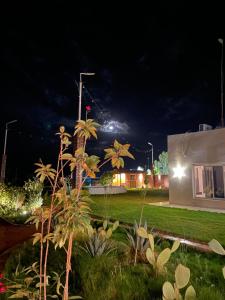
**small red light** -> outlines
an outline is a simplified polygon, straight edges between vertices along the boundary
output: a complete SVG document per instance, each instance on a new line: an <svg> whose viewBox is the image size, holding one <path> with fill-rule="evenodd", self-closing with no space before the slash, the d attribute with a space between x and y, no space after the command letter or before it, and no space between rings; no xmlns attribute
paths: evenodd
<svg viewBox="0 0 225 300"><path fill-rule="evenodd" d="M86 106L86 111L89 111L87 112L91 111L91 106L89 105Z"/></svg>

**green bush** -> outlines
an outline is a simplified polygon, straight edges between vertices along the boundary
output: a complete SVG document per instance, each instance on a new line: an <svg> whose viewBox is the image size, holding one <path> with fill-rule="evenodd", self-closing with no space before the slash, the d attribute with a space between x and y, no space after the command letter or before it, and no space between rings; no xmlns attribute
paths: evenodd
<svg viewBox="0 0 225 300"><path fill-rule="evenodd" d="M4 184L0 184L0 216L8 218L12 218L20 215L33 212L37 208L41 206L43 201L41 194L42 194L43 186L37 179L32 180L28 179L30 180L26 181L23 187L8 186Z"/></svg>
<svg viewBox="0 0 225 300"><path fill-rule="evenodd" d="M32 212L33 211L37 208L41 206L43 202L42 193L43 189L43 185L39 180L35 178L34 180L29 180L25 182L23 188L25 192L25 202L24 209L25 209Z"/></svg>
<svg viewBox="0 0 225 300"><path fill-rule="evenodd" d="M3 216L12 216L16 214L16 212L20 210L23 205L25 198L22 188L14 187L10 187L4 184L0 184L0 215Z"/></svg>

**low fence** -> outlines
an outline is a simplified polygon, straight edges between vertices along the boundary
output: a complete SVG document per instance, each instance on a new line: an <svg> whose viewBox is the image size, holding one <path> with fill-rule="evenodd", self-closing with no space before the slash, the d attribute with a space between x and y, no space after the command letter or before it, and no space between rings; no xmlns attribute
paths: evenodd
<svg viewBox="0 0 225 300"><path fill-rule="evenodd" d="M112 194L117 194L126 193L127 191L124 187L120 186L106 186L108 187L100 186L91 186L86 188L89 190L90 195L95 195Z"/></svg>

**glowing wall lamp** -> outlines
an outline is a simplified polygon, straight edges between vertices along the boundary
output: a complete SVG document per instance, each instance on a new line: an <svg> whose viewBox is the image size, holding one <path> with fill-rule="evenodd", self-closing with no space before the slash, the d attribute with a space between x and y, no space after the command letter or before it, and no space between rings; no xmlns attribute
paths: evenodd
<svg viewBox="0 0 225 300"><path fill-rule="evenodd" d="M142 173L138 175L138 179L141 184L143 180L143 174Z"/></svg>
<svg viewBox="0 0 225 300"><path fill-rule="evenodd" d="M173 178L178 178L179 180L186 176L185 173L185 167L184 167L179 164L177 164L177 166L173 168L173 173L174 171Z"/></svg>
<svg viewBox="0 0 225 300"><path fill-rule="evenodd" d="M126 182L126 174L124 173L122 173L120 174L121 178L120 176L121 180L121 184L125 184Z"/></svg>

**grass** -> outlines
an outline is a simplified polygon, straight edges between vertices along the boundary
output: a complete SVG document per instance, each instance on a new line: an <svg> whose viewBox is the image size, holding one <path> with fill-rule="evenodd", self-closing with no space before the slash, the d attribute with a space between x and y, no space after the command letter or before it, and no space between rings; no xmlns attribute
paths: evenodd
<svg viewBox="0 0 225 300"><path fill-rule="evenodd" d="M170 259L166 266L168 271L165 275L156 278L149 263L139 263L135 266L129 262L129 248L121 247L121 243L117 243L117 251L107 256L106 255L91 257L79 249L77 243L74 246L72 262L72 268L70 284L70 292L74 295L80 295L87 300L111 300L115 299L128 300L143 300L148 299L157 300L162 299L162 285L166 281L174 282L174 272L178 264L181 263L187 266L191 269L191 278L190 282L194 287L198 296L197 300L223 300L225 291L224 280L222 275L223 257L213 254L199 254L192 250L179 248L176 252L172 254ZM38 243L33 247L31 242L27 242L21 247L14 250L7 262L4 274L11 279L19 262L23 266L27 266L38 260L39 250ZM65 255L62 249L55 251L53 245L50 248L48 274L52 275L52 270L62 275L61 281L64 282L63 269L65 259ZM156 251L160 251L166 247L171 247L172 243L164 241L160 244L157 244ZM0 295L0 299L4 300L8 299L7 295ZM52 286L51 292L55 295L55 286ZM124 233L124 242L126 242ZM125 229L117 229L121 231Z"/></svg>
<svg viewBox="0 0 225 300"><path fill-rule="evenodd" d="M149 226L162 230L178 234L185 238L189 238L201 241L208 242L213 238L217 239L221 243L225 246L225 235L224 231L225 225L225 214L223 214L201 211L192 211L185 209L154 206L149 205L149 203L163 201L168 201L168 192L160 190L158 191L148 191L146 197L144 198L140 191L135 190L133 191L129 191L125 194L115 195L108 195L107 198L103 196L92 196L93 203L92 204L92 210L94 214L105 217L109 217L123 221L133 223L135 219L139 221L142 208L144 206L142 219L147 221Z"/></svg>

